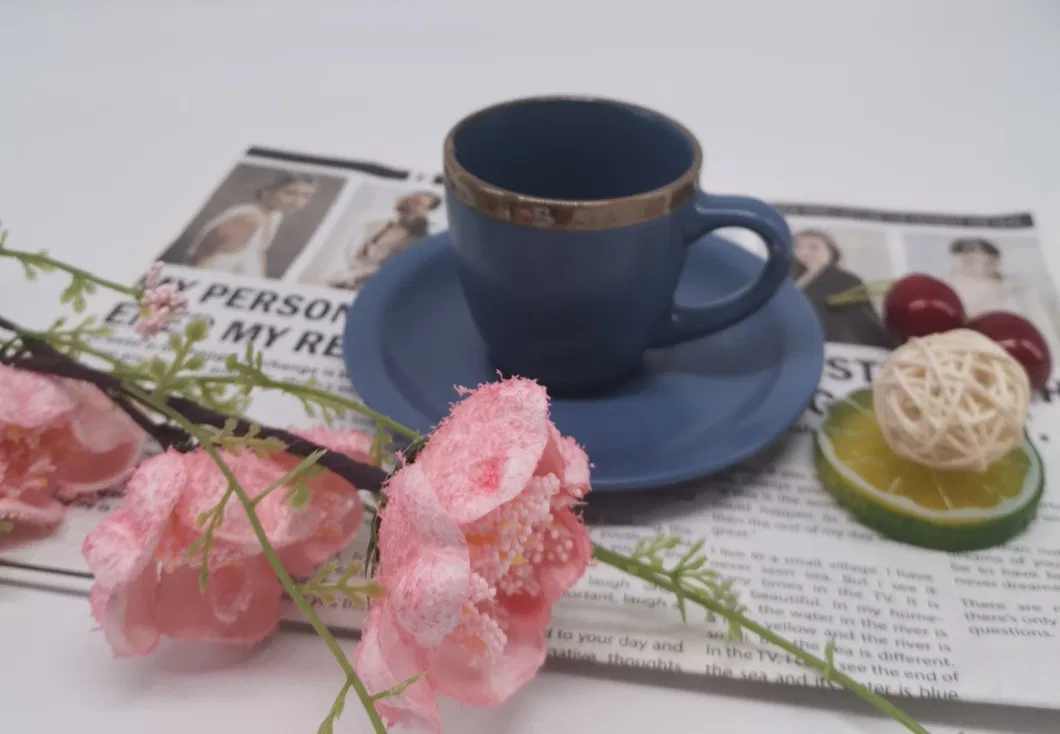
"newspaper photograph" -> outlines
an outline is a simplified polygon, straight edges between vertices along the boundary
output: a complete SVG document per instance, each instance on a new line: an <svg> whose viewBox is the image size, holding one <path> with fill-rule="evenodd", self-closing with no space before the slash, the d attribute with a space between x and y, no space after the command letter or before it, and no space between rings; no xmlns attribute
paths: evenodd
<svg viewBox="0 0 1060 734"><path fill-rule="evenodd" d="M661 531L703 540L715 571L732 580L749 615L818 655L834 639L836 666L885 695L1060 708L1060 492L1049 485L1032 528L1006 546L975 553L949 554L893 543L854 521L819 484L812 460L812 433L833 401L870 383L895 343L884 325L879 297L838 309L825 306L830 296L915 271L945 280L960 294L971 315L1001 309L1022 315L1038 327L1055 355L1060 353L1060 304L1030 214L956 215L870 210L829 205L777 203L793 233L795 259L789 278L807 297L821 320L827 342L824 374L809 408L784 438L752 459L712 477L669 488L590 496L584 514L595 540L622 553ZM446 228L441 177L370 164L252 147L240 158L171 243L160 248L166 276L186 295L190 312L209 320L209 336L200 346L208 371L225 372L224 357L251 344L264 355L264 371L279 380L313 381L325 389L356 397L342 364L342 334L346 313L360 289L387 260ZM673 596L602 565L591 567L576 588L556 605L548 640L553 659L824 688L834 686L784 652L751 639L730 644L723 621L690 618L683 624ZM66 522L54 533L0 549L0 580L87 593L92 581L79 551L85 534L121 500L120 487L70 509ZM1060 472L1060 382L1054 377L1035 397L1027 427L1049 472ZM144 344L136 333L136 304L102 300L92 305L95 315L114 330L98 346L132 361L143 358L161 343ZM246 415L273 425L309 426L314 422L290 395L256 393ZM362 614L347 603L320 609L327 624L355 632ZM747 231L720 232L755 253L762 245ZM351 564L362 560L368 532L340 560ZM350 427L372 430L367 420L347 418Z"/></svg>

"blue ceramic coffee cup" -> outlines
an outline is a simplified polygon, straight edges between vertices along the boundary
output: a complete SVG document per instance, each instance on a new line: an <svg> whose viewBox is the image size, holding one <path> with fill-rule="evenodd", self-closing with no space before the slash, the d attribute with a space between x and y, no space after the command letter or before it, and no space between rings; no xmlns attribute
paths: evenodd
<svg viewBox="0 0 1060 734"><path fill-rule="evenodd" d="M554 393L573 395L613 389L635 373L646 350L698 338L739 322L765 305L787 277L792 257L791 234L781 214L753 197L707 195L698 188L702 158L700 144L684 126L656 112L622 102L591 98L548 97L517 100L489 107L460 121L445 138L444 157L447 209L461 285L473 319L495 368L503 373L536 379ZM735 284L733 294L710 303L675 304L674 297L688 247L708 233L723 227L747 228L760 235L769 254L755 283Z"/></svg>

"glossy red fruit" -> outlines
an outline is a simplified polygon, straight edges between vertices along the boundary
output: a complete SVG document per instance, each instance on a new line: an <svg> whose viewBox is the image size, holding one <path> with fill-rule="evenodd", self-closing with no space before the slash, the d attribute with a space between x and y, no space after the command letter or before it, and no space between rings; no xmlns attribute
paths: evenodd
<svg viewBox="0 0 1060 734"><path fill-rule="evenodd" d="M913 274L897 280L888 290L884 300L884 320L889 331L901 344L909 339L947 331L964 326L966 319L964 308L959 296L951 287L942 281L927 275Z"/></svg>
<svg viewBox="0 0 1060 734"><path fill-rule="evenodd" d="M1023 366L1027 373L1031 386L1036 389L1041 389L1050 377L1052 368L1051 355L1047 344L1039 331L1030 321L1016 314L1002 311L996 311L980 314L969 322L968 327L981 333L995 341Z"/></svg>

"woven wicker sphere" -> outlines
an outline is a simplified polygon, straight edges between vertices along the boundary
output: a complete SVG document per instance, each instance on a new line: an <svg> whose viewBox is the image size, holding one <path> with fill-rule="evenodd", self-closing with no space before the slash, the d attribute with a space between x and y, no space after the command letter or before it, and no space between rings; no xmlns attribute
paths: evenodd
<svg viewBox="0 0 1060 734"><path fill-rule="evenodd" d="M941 469L968 469L982 471L1020 443L1029 408L1030 386L1025 370L997 343L975 331L959 329L909 341L890 355L873 386L874 412L884 438L896 454L924 465Z"/></svg>

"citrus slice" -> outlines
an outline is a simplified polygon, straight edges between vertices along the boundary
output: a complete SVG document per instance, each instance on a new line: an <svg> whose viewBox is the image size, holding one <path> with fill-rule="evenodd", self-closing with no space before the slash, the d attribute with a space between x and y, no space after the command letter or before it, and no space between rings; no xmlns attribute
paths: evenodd
<svg viewBox="0 0 1060 734"><path fill-rule="evenodd" d="M1022 532L1034 519L1044 488L1044 471L1040 457L1025 433L1022 444L981 472L966 470L937 470L897 456L887 444L874 417L871 390L863 388L836 402L815 434L815 461L819 478L826 489L862 523L895 540L927 548L951 551L975 550L999 545Z"/></svg>

